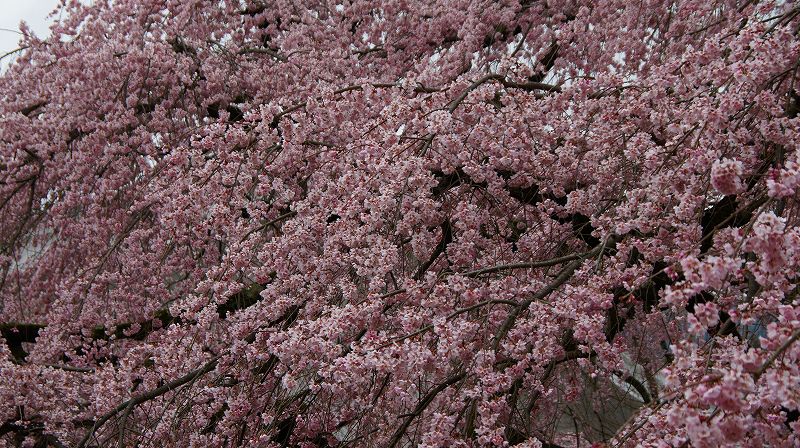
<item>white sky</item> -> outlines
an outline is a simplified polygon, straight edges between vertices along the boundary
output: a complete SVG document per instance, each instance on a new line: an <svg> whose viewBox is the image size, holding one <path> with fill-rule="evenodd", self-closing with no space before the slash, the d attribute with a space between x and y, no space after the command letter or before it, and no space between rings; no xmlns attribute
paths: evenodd
<svg viewBox="0 0 800 448"><path fill-rule="evenodd" d="M0 56L17 48L20 36L18 32L20 21L25 20L38 37L45 37L49 35L49 26L52 21L46 19L59 3L59 0L0 0ZM4 68L9 63L9 56L0 61L0 68Z"/></svg>

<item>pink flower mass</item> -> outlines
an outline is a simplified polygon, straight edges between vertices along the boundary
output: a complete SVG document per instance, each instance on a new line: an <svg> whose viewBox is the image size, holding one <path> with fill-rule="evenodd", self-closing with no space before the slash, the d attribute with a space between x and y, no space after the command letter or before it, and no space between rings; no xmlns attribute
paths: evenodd
<svg viewBox="0 0 800 448"><path fill-rule="evenodd" d="M700 0L316 1L62 0L49 38L40 39L23 25L20 48L0 80L0 447L614 447L800 447L800 75L800 8L794 1Z"/></svg>

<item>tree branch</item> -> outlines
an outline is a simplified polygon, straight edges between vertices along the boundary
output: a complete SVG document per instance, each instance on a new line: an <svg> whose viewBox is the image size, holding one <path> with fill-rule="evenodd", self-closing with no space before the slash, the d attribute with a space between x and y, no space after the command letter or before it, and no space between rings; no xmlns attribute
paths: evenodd
<svg viewBox="0 0 800 448"><path fill-rule="evenodd" d="M125 410L130 406L131 408L144 402L151 400L169 392L185 384L193 381L216 368L220 356L218 355L199 368L188 373L155 389L130 399L122 403L107 413L97 420L89 431L77 446L79 448L83 448L96 430L117 414Z"/></svg>
<svg viewBox="0 0 800 448"><path fill-rule="evenodd" d="M531 298L527 299L514 308L506 319L493 340L493 348L496 352L500 343L514 324L518 315L535 301L542 300L570 279L574 273L586 258L592 257L600 253L603 249L605 245L598 245L591 251L585 254L586 256L573 261L563 268L556 278L552 282L532 296Z"/></svg>
<svg viewBox="0 0 800 448"><path fill-rule="evenodd" d="M390 448L394 448L400 441L408 428L416 417L422 414L429 404L433 401L436 396L450 386L460 381L466 377L465 371L452 376L428 392L422 399L410 414L405 414L405 419L399 428L395 432L387 447Z"/></svg>
<svg viewBox="0 0 800 448"><path fill-rule="evenodd" d="M520 269L526 269L547 267L578 259L585 257L588 253L578 253L541 261L525 262L506 264L469 271L461 274L466 277L477 277L483 275L507 270Z"/></svg>
<svg viewBox="0 0 800 448"><path fill-rule="evenodd" d="M782 355L790 346L800 338L800 330L795 330L789 338L776 350L771 355L758 370L753 376L755 382L757 382L760 378L766 371L775 361L778 357Z"/></svg>

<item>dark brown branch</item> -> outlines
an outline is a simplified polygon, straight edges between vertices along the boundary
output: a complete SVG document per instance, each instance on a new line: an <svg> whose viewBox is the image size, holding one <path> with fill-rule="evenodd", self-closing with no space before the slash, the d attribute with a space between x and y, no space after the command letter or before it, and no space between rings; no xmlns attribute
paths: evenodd
<svg viewBox="0 0 800 448"><path fill-rule="evenodd" d="M435 399L436 396L447 388L465 378L467 373L462 372L452 376L431 390L423 397L415 408L411 413L400 416L405 418L403 422L395 432L391 440L387 446L389 448L395 447L400 441L408 428L416 417L420 416L431 402Z"/></svg>
<svg viewBox="0 0 800 448"><path fill-rule="evenodd" d="M598 255L603 249L605 245L599 245L591 251L585 254L586 256L573 261L563 268L552 282L540 290L530 298L522 302L511 311L493 340L493 348L496 352L500 343L513 326L517 317L522 311L530 306L534 302L542 300L570 279L574 273L583 262L585 258L589 258Z"/></svg>
<svg viewBox="0 0 800 448"><path fill-rule="evenodd" d="M531 262L524 262L507 264L484 268L466 272L460 275L467 277L475 277L486 274L516 269L526 269L546 267L552 266L581 258L587 254L576 254L578 253L560 257L554 258L547 260Z"/></svg>
<svg viewBox="0 0 800 448"><path fill-rule="evenodd" d="M540 82L544 80L546 76L546 73L550 71L554 65L559 51L559 46L557 42L553 41L548 49L548 52L540 59L539 63L543 65L543 70L536 73L528 78L530 82Z"/></svg>
<svg viewBox="0 0 800 448"><path fill-rule="evenodd" d="M447 246L452 240L452 228L449 219L445 219L445 221L441 224L442 234L439 244L436 247L428 260L422 265L418 269L413 278L416 280L420 280L428 269L445 250Z"/></svg>
<svg viewBox="0 0 800 448"><path fill-rule="evenodd" d="M633 387L642 398L643 402L646 404L652 401L649 391L647 389L641 382L631 375L625 375L621 372L617 371L612 372L622 379L626 383Z"/></svg>
<svg viewBox="0 0 800 448"><path fill-rule="evenodd" d="M290 211L283 214L266 223L255 228L249 231L240 239L240 243L244 242L248 237L254 233L264 229L281 221L285 219L290 218L296 215L296 211Z"/></svg>
<svg viewBox="0 0 800 448"><path fill-rule="evenodd" d="M773 363L793 344L800 338L800 330L795 330L792 334L778 349L773 352L770 356L762 365L753 375L754 381L757 382L760 378Z"/></svg>
<svg viewBox="0 0 800 448"><path fill-rule="evenodd" d="M180 54L184 53L196 56L197 52L194 48L189 45L182 37L177 36L167 41L171 46L174 52Z"/></svg>
<svg viewBox="0 0 800 448"><path fill-rule="evenodd" d="M239 52L240 55L251 54L264 54L268 55L277 60L281 62L287 62L288 58L280 54L276 51L272 49L268 48L251 48L242 48Z"/></svg>
<svg viewBox="0 0 800 448"><path fill-rule="evenodd" d="M527 91L561 92L561 88L559 86L540 82L535 82L531 81L522 83L515 82L502 79L500 81L503 86L509 88L519 89Z"/></svg>
<svg viewBox="0 0 800 448"><path fill-rule="evenodd" d="M137 323L138 328L137 332L129 333L134 323L123 323L116 326L113 331L103 326L99 326L92 328L89 334L91 339L100 340L109 340L112 336L116 339L122 339L143 340L156 330L166 328L181 321L179 317L173 316L167 309L163 308L155 312L153 318ZM46 324L24 323L0 323L0 334L5 340L16 362L23 363L28 354L22 347L22 343L35 343L40 331L45 328ZM219 317L224 319L234 312L247 308L258 302L265 285L257 284L252 285L231 296L224 302L216 306ZM64 370L73 370L76 368L66 368L58 367Z"/></svg>
<svg viewBox="0 0 800 448"><path fill-rule="evenodd" d="M706 252L713 246L713 237L716 231L727 226L740 227L750 221L755 210L766 202L767 196L761 196L750 203L742 207L738 207L737 201L735 195L729 195L724 197L703 213L701 220L702 231L701 246L701 254Z"/></svg>
<svg viewBox="0 0 800 448"><path fill-rule="evenodd" d="M448 105L447 110L451 113L455 111L461 103L465 100L469 93L476 89L487 82L492 81L496 81L507 88L511 88L522 89L528 91L562 92L559 86L537 82L532 82L519 83L507 80L504 75L496 74L489 74L477 80L470 85L465 90Z"/></svg>
<svg viewBox="0 0 800 448"><path fill-rule="evenodd" d="M178 378L150 391L132 398L122 403L98 419L89 431L77 446L79 448L83 448L96 430L116 415L130 406L131 408L137 405L153 399L165 394L197 379L216 368L220 356L216 356L199 368L192 371Z"/></svg>
<svg viewBox="0 0 800 448"><path fill-rule="evenodd" d="M515 307L519 305L517 302L501 299L489 299L470 306L458 309L449 314L445 317L445 321L449 321L454 318L460 315L488 305L499 304L503 304L513 306ZM426 332L434 328L433 324L428 324L417 330L406 335L394 338L389 342L377 347L378 350L395 344L396 342L411 338L418 335Z"/></svg>
<svg viewBox="0 0 800 448"><path fill-rule="evenodd" d="M46 101L41 101L33 104L24 108L19 111L24 116L28 117L35 111L44 106L48 104L48 102Z"/></svg>
<svg viewBox="0 0 800 448"><path fill-rule="evenodd" d="M469 93L476 89L483 84L499 76L500 75L487 75L474 82L468 87L457 97L451 102L447 108L448 112L453 113L458 106L465 100Z"/></svg>
<svg viewBox="0 0 800 448"><path fill-rule="evenodd" d="M360 59L370 54L376 53L376 57L385 58L389 55L386 49L382 47L374 47L362 50L356 50L351 53L357 55Z"/></svg>
<svg viewBox="0 0 800 448"><path fill-rule="evenodd" d="M217 306L217 311L220 318L226 318L230 313L250 307L261 299L260 294L265 288L265 285L255 283L250 286L233 295L225 302Z"/></svg>

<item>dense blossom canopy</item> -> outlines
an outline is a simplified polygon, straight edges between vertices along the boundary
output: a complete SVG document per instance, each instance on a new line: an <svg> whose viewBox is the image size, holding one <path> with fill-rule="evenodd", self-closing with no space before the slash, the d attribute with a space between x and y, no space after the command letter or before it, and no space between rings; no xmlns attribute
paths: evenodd
<svg viewBox="0 0 800 448"><path fill-rule="evenodd" d="M14 446L571 447L800 446L800 232L799 7L792 1L694 0L513 1L326 0L105 0L90 5L64 0L49 39L36 38L25 26L15 61L0 79L0 443Z"/></svg>

